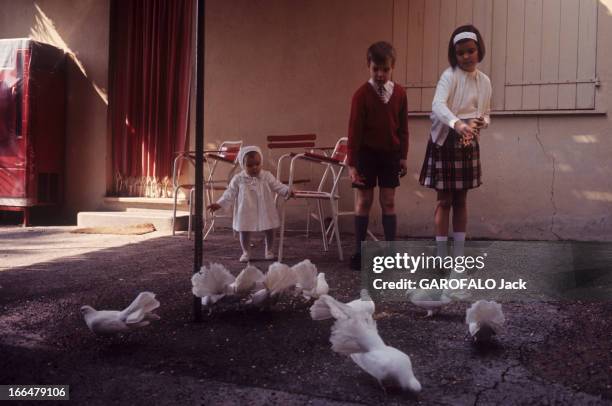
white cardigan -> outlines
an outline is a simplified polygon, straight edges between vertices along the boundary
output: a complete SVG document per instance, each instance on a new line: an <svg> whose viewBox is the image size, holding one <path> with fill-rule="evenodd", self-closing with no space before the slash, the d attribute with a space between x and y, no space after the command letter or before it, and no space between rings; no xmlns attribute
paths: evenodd
<svg viewBox="0 0 612 406"><path fill-rule="evenodd" d="M476 118L482 116L485 120L485 128L490 122L490 102L492 91L490 80L487 75L476 69L474 72L467 72L458 67L456 68L449 67L442 74L438 82L432 105L432 113L430 117L432 121L431 137L433 142L441 146L445 141L450 128L454 128L455 123L460 119Z"/></svg>
<svg viewBox="0 0 612 406"><path fill-rule="evenodd" d="M289 193L289 188L277 180L269 171L261 170L258 176L251 177L243 170L232 178L229 185L217 203L225 210L234 205L233 229L237 231L262 231L276 228L280 226L280 221L277 209L275 205L275 192L286 198Z"/></svg>

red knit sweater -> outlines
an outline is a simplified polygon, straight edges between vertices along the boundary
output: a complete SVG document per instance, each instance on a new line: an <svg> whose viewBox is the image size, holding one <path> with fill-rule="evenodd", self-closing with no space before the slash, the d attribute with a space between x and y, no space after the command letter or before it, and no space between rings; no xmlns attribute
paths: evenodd
<svg viewBox="0 0 612 406"><path fill-rule="evenodd" d="M401 159L407 158L409 136L407 121L407 96L401 85L395 83L391 97L388 103L384 104L372 86L367 82L355 92L352 100L348 136L348 166L356 166L358 154L361 147L365 146L375 150L392 152L398 150L401 154Z"/></svg>

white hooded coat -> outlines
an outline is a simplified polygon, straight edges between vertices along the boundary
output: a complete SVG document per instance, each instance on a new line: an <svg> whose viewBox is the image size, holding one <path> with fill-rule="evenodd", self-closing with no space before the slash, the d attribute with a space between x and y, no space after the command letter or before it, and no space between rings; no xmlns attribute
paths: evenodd
<svg viewBox="0 0 612 406"><path fill-rule="evenodd" d="M263 156L259 147L255 146L247 146L240 149L238 160L243 170L232 178L228 187L217 203L225 210L234 204L233 229L239 232L244 231L262 231L276 228L280 226L280 221L275 202L275 194L277 193L284 197L288 197L289 191L288 186L281 183L268 171L262 169L256 178L249 176L245 169L244 162L246 154L252 151L258 152L263 163Z"/></svg>

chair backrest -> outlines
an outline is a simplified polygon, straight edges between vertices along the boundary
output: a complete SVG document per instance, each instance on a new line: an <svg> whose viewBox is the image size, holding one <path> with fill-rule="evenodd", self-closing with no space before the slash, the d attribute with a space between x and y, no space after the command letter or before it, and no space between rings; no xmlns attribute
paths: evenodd
<svg viewBox="0 0 612 406"><path fill-rule="evenodd" d="M242 148L243 141L223 141L220 146L218 155L224 158L229 161L236 163L240 149Z"/></svg>
<svg viewBox="0 0 612 406"><path fill-rule="evenodd" d="M300 153L309 148L315 148L315 146L317 135L312 133L305 134L296 134L270 135L266 136L268 153L268 166L275 169L277 178L282 182L286 182L286 179L281 179L280 177L283 159L287 158L292 152L296 152ZM302 182L310 182L306 179L302 179ZM274 153L278 150L278 154ZM310 174L307 178L311 178Z"/></svg>
<svg viewBox="0 0 612 406"><path fill-rule="evenodd" d="M295 134L291 135L267 135L267 149L300 149L311 148L315 147L316 134Z"/></svg>
<svg viewBox="0 0 612 406"><path fill-rule="evenodd" d="M341 166L337 166L337 164L328 164L321 178L318 188L319 191L323 191L328 178L331 176L331 193L335 195L337 194L339 180L344 170L347 157L348 139L347 137L342 137L335 144L333 151L329 157L329 160L333 160L342 164Z"/></svg>
<svg viewBox="0 0 612 406"><path fill-rule="evenodd" d="M224 141L218 146L218 151L207 153L206 166L208 174L206 177L206 181L209 186L214 187L220 183L225 185L229 184L230 180L238 166L238 161L239 152L242 147L243 141L239 140L240 141ZM220 178L217 172L223 169L218 167L220 162L231 165L231 167Z"/></svg>
<svg viewBox="0 0 612 406"><path fill-rule="evenodd" d="M341 137L337 142L331 155L331 158L336 160L344 164L347 158L348 146L348 138L346 137Z"/></svg>

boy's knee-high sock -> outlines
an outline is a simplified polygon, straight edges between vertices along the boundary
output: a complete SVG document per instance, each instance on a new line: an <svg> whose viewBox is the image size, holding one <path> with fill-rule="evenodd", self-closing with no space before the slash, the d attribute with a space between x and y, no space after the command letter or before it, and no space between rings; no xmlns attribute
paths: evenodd
<svg viewBox="0 0 612 406"><path fill-rule="evenodd" d="M354 219L355 225L355 240L356 244L355 253L361 253L361 242L365 240L367 235L368 226L369 220L369 216L365 216L355 215Z"/></svg>
<svg viewBox="0 0 612 406"><path fill-rule="evenodd" d="M460 256L464 256L464 249L466 232L454 232L453 235L454 244L453 247L453 256L456 257Z"/></svg>
<svg viewBox="0 0 612 406"><path fill-rule="evenodd" d="M273 247L274 235L274 229L268 229L270 230L265 230L265 247L266 251L271 251Z"/></svg>
<svg viewBox="0 0 612 406"><path fill-rule="evenodd" d="M387 241L394 241L396 238L397 221L397 217L395 214L391 215L387 215L383 214L382 217L382 223L386 242Z"/></svg>
<svg viewBox="0 0 612 406"><path fill-rule="evenodd" d="M250 232L242 231L239 233L240 239L240 243L244 254L245 253L249 253L250 251L250 244L249 246L250 238Z"/></svg>
<svg viewBox="0 0 612 406"><path fill-rule="evenodd" d="M443 258L447 256L448 254L448 247L447 249L448 237L446 236L436 236L436 246L437 250L436 255Z"/></svg>

